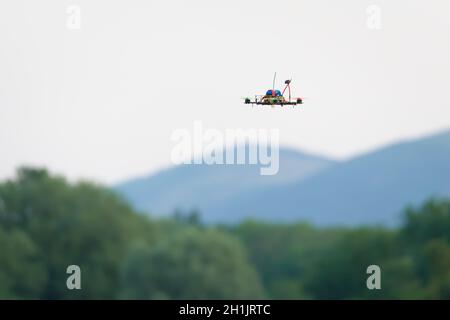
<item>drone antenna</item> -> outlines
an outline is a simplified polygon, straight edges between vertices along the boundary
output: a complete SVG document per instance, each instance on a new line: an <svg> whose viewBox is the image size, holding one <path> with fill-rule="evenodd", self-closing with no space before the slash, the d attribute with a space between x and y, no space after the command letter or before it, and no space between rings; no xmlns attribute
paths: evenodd
<svg viewBox="0 0 450 320"><path fill-rule="evenodd" d="M291 101L291 91L290 84L292 81L292 77L289 81L288 85L289 89L289 101Z"/></svg>
<svg viewBox="0 0 450 320"><path fill-rule="evenodd" d="M292 77L290 80L286 80L285 83L286 85L282 93L283 96L286 90L287 89L288 89L289 95L289 101L291 101L291 91L290 84L292 80Z"/></svg>
<svg viewBox="0 0 450 320"><path fill-rule="evenodd" d="M273 93L275 90L275 84L276 76L276 72L275 72L273 80Z"/></svg>

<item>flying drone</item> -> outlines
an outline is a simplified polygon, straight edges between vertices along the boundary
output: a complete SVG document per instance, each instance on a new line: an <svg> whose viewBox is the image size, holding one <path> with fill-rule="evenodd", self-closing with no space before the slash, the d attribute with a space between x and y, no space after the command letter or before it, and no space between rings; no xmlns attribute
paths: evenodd
<svg viewBox="0 0 450 320"><path fill-rule="evenodd" d="M254 101L249 98L244 98L244 104L261 105L269 105L273 106L278 105L282 106L287 105L291 105L295 106L295 105L303 103L303 98L291 98L291 89L290 85L292 80L293 79L284 81L285 86L282 92L280 90L276 90L275 87L276 74L275 72L272 89L267 90L265 95L255 95ZM288 98L286 99L284 95L287 89L288 91Z"/></svg>

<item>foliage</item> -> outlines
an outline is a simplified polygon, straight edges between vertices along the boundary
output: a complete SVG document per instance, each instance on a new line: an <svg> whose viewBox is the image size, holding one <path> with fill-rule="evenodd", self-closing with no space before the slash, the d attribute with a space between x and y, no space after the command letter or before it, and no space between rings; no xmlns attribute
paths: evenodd
<svg viewBox="0 0 450 320"><path fill-rule="evenodd" d="M419 298L450 299L450 201L432 199L419 208L408 208L405 212L403 224L397 228L372 227L344 228L319 228L306 224L269 224L250 220L235 226L214 226L202 224L199 213L195 211L188 216L176 215L174 219L153 220L135 211L123 200L107 188L87 182L70 183L62 177L51 175L45 169L20 168L15 179L0 183L0 299L224 299L263 298L286 299L412 299ZM73 264L80 266L82 273L82 290L68 290L66 286L66 268ZM379 265L382 271L382 290L368 290L366 286L367 268L371 264Z"/></svg>
<svg viewBox="0 0 450 320"><path fill-rule="evenodd" d="M124 297L136 299L141 298L200 299L254 299L263 297L263 290L255 270L249 265L244 251L240 243L228 235L212 230L201 230L189 228L175 235L166 238L154 246L140 246L130 253L123 270L124 288Z"/></svg>

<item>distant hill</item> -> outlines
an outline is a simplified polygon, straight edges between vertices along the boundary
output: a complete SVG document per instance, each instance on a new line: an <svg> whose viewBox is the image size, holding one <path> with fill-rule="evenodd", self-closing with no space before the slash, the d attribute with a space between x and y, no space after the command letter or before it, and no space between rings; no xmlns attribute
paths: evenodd
<svg viewBox="0 0 450 320"><path fill-rule="evenodd" d="M120 185L116 188L139 209L154 214L168 214L176 208L188 209L193 207L200 209L203 219L208 222L237 222L246 218L254 218L278 222L303 220L322 225L392 224L398 221L400 211L408 204L417 204L432 196L450 196L450 131L413 141L398 143L352 159L348 161L340 163L290 150L282 150L280 154L280 171L277 176L259 176L259 166L219 166L193 165L176 167L146 178L133 180Z"/></svg>
<svg viewBox="0 0 450 320"><path fill-rule="evenodd" d="M278 221L306 220L320 225L386 224L399 222L399 214L408 204L416 205L433 196L450 196L450 130L443 133L422 139L392 145L334 166L307 179L275 187L271 187L242 194L215 208L214 212L206 212L207 215L213 214L229 221L239 220L243 217L256 217L267 220Z"/></svg>
<svg viewBox="0 0 450 320"><path fill-rule="evenodd" d="M310 155L281 147L280 152L280 168L278 174L271 176L260 176L260 165L208 165L204 164L190 165L182 165L171 168L147 177L127 181L114 188L134 205L137 209L155 215L164 215L171 214L177 209L184 210L199 209L208 221L220 221L224 217L214 216L214 209L220 203L225 203L241 194L272 186L281 185L295 181L300 181L335 164L332 160ZM207 211L212 215L207 217L203 214Z"/></svg>

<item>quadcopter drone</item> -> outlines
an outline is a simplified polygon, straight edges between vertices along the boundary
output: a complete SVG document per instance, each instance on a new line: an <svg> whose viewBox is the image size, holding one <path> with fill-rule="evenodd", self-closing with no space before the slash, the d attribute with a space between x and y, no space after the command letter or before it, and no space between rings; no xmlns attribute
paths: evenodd
<svg viewBox="0 0 450 320"><path fill-rule="evenodd" d="M290 86L292 79L284 81L285 87L282 92L275 89L275 84L276 74L275 72L273 83L273 87L267 91L265 95L255 95L254 101L249 98L244 98L244 104L261 105L268 105L272 106L278 105L282 106L287 105L291 105L295 106L295 105L303 103L303 98L291 98L291 90ZM284 98L284 94L287 89L288 91L288 99Z"/></svg>

